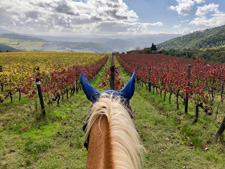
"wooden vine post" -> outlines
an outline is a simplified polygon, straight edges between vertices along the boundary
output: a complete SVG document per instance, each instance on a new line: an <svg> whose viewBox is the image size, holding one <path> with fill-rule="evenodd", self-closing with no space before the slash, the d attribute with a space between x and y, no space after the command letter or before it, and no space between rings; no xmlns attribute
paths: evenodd
<svg viewBox="0 0 225 169"><path fill-rule="evenodd" d="M188 91L186 92L185 105L185 113L188 113L188 98L189 100L188 95ZM190 82L191 70L191 66L189 63L188 68L188 89L190 86Z"/></svg>
<svg viewBox="0 0 225 169"><path fill-rule="evenodd" d="M222 82L221 83L221 101L223 99L224 85L225 79L223 77L225 68L223 66L223 69L221 75Z"/></svg>
<svg viewBox="0 0 225 169"><path fill-rule="evenodd" d="M37 74L38 76L36 79L37 91L38 89L38 94L41 106L42 115L45 116L46 113L45 110L44 102L41 88L41 82L39 76L40 78L39 68L37 68L38 72Z"/></svg>
<svg viewBox="0 0 225 169"><path fill-rule="evenodd" d="M225 116L219 128L216 133L216 139L219 137L223 138L222 137L223 133L225 130ZM221 76L222 81L221 88L221 99L222 103L223 103L222 99L223 100L224 84L225 79L223 78L224 70L225 70L223 66L223 68ZM218 113L218 107L217 109L217 115ZM221 103L220 101L219 104ZM219 108L219 105L218 106Z"/></svg>
<svg viewBox="0 0 225 169"><path fill-rule="evenodd" d="M176 98L177 110L179 110L179 89L176 94Z"/></svg>
<svg viewBox="0 0 225 169"><path fill-rule="evenodd" d="M10 81L9 79L10 85L10 90L9 94L11 102L12 104L13 100L12 94L13 96L12 91L12 75L10 73Z"/></svg>
<svg viewBox="0 0 225 169"><path fill-rule="evenodd" d="M225 116L219 128L216 133L216 138L218 138L220 136L222 139L222 135L225 129Z"/></svg>
<svg viewBox="0 0 225 169"><path fill-rule="evenodd" d="M78 92L78 82L77 77L75 82L76 84L76 88L75 89L77 94Z"/></svg>
<svg viewBox="0 0 225 169"><path fill-rule="evenodd" d="M149 92L151 92L151 82L149 77L149 83L148 82ZM149 75L150 77L151 71L151 69L149 67Z"/></svg>
<svg viewBox="0 0 225 169"><path fill-rule="evenodd" d="M112 65L110 68L110 89L113 90L115 89L115 65Z"/></svg>
<svg viewBox="0 0 225 169"><path fill-rule="evenodd" d="M3 67L4 66L0 65L0 72L3 72ZM1 91L3 91L3 84L1 82L0 86L1 84Z"/></svg>

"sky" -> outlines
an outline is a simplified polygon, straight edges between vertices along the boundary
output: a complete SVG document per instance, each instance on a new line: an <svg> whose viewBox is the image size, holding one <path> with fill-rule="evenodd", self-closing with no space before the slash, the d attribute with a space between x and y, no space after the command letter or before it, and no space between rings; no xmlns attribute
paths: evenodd
<svg viewBox="0 0 225 169"><path fill-rule="evenodd" d="M220 26L225 24L225 0L0 0L0 28L17 33L56 36L74 36L78 35L107 36L134 35L157 34L163 33L172 34L186 34L198 30L203 30L209 28Z"/></svg>

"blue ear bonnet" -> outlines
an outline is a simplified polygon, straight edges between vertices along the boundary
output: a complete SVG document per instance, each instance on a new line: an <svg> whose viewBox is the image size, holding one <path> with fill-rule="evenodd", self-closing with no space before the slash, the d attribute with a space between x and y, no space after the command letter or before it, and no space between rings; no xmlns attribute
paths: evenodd
<svg viewBox="0 0 225 169"><path fill-rule="evenodd" d="M134 72L131 78L121 91L119 92L112 90L108 90L102 93L112 94L117 96L121 96L125 99L128 104L133 95L135 90L135 72ZM80 78L80 82L82 86L83 90L86 95L87 99L91 101L93 103L95 103L100 96L102 94L96 90L89 82L85 76L83 72L82 71Z"/></svg>

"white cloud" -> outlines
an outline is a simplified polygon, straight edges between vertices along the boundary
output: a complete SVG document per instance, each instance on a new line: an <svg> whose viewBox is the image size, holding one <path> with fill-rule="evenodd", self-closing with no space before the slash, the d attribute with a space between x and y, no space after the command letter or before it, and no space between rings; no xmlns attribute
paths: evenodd
<svg viewBox="0 0 225 169"><path fill-rule="evenodd" d="M146 23L146 25L153 26L163 26L163 23L161 22L157 22L155 23Z"/></svg>
<svg viewBox="0 0 225 169"><path fill-rule="evenodd" d="M187 34L192 32L195 30L191 30L187 27L185 27L183 28L180 27L175 29L177 30L172 32L172 33L177 34L184 34L182 35Z"/></svg>
<svg viewBox="0 0 225 169"><path fill-rule="evenodd" d="M176 30L171 33L178 34L187 34L193 31L194 30L189 30L191 29L187 27L183 27L180 23L179 25L175 25L174 24L173 29Z"/></svg>
<svg viewBox="0 0 225 169"><path fill-rule="evenodd" d="M175 29L179 29L182 25L174 25L173 28Z"/></svg>
<svg viewBox="0 0 225 169"><path fill-rule="evenodd" d="M206 18L206 16L200 17L198 17L191 21L190 24L198 26L205 28L210 28L224 25L225 23L225 13L221 12L217 12L217 13L212 14L211 18L207 19L209 18Z"/></svg>
<svg viewBox="0 0 225 169"><path fill-rule="evenodd" d="M197 12L196 10L196 15L197 17L193 19L190 23L191 25L195 25L199 27L206 28L210 28L223 25L225 24L225 13L220 11L219 9L219 5L217 4L212 3L212 4L201 6L203 7L198 7ZM206 15L210 13L212 13L208 19Z"/></svg>
<svg viewBox="0 0 225 169"><path fill-rule="evenodd" d="M112 27L117 27L119 32L129 31L132 33L139 33L135 31L150 31L152 27L159 26L163 26L163 23L159 22L153 23L140 23L137 14L133 10L129 9L127 5L121 0L81 0L79 1L67 0L0 0L0 19L1 27L7 28L7 29L12 31L14 30L19 31L22 33L26 33L30 32L40 34L50 33L55 34L59 33L90 34L99 34L105 25L104 31L109 34L112 29L110 28L109 24L116 24L110 26ZM113 33L117 33L116 31Z"/></svg>
<svg viewBox="0 0 225 169"><path fill-rule="evenodd" d="M135 34L145 34L149 33L153 25L154 26L163 26L163 23L159 22L155 23L143 23L137 22L133 23L115 22L105 22L96 26L96 30L99 32L103 33L112 32L119 34L130 34L128 33Z"/></svg>
<svg viewBox="0 0 225 169"><path fill-rule="evenodd" d="M205 5L201 7L198 7L198 8L195 15L201 17L201 16L205 16L207 14L211 12L218 12L219 5L217 4L212 3L212 4Z"/></svg>
<svg viewBox="0 0 225 169"><path fill-rule="evenodd" d="M186 15L191 11L192 7L196 4L204 3L206 1L204 0L176 0L178 4L179 5L174 6L170 6L170 9L175 11L179 13L178 14L182 15Z"/></svg>
<svg viewBox="0 0 225 169"><path fill-rule="evenodd" d="M204 3L206 1L204 0L195 0L195 1L197 4Z"/></svg>

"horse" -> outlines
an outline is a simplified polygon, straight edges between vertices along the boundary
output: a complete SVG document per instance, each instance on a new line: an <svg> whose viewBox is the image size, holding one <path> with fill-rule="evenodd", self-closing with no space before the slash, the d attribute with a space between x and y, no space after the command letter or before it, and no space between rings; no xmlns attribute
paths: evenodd
<svg viewBox="0 0 225 169"><path fill-rule="evenodd" d="M92 103L86 125L85 126L85 139L88 140L87 147L88 151L87 158L86 169L140 169L141 167L142 156L144 148L140 143L140 139L137 131L133 122L133 113L132 109L130 105L130 100L134 94L135 88L135 71L131 78L121 91L119 92L112 90L108 90L102 93L98 92L89 82L83 73L81 73L80 80L83 90L86 95L87 99L91 101Z"/></svg>

